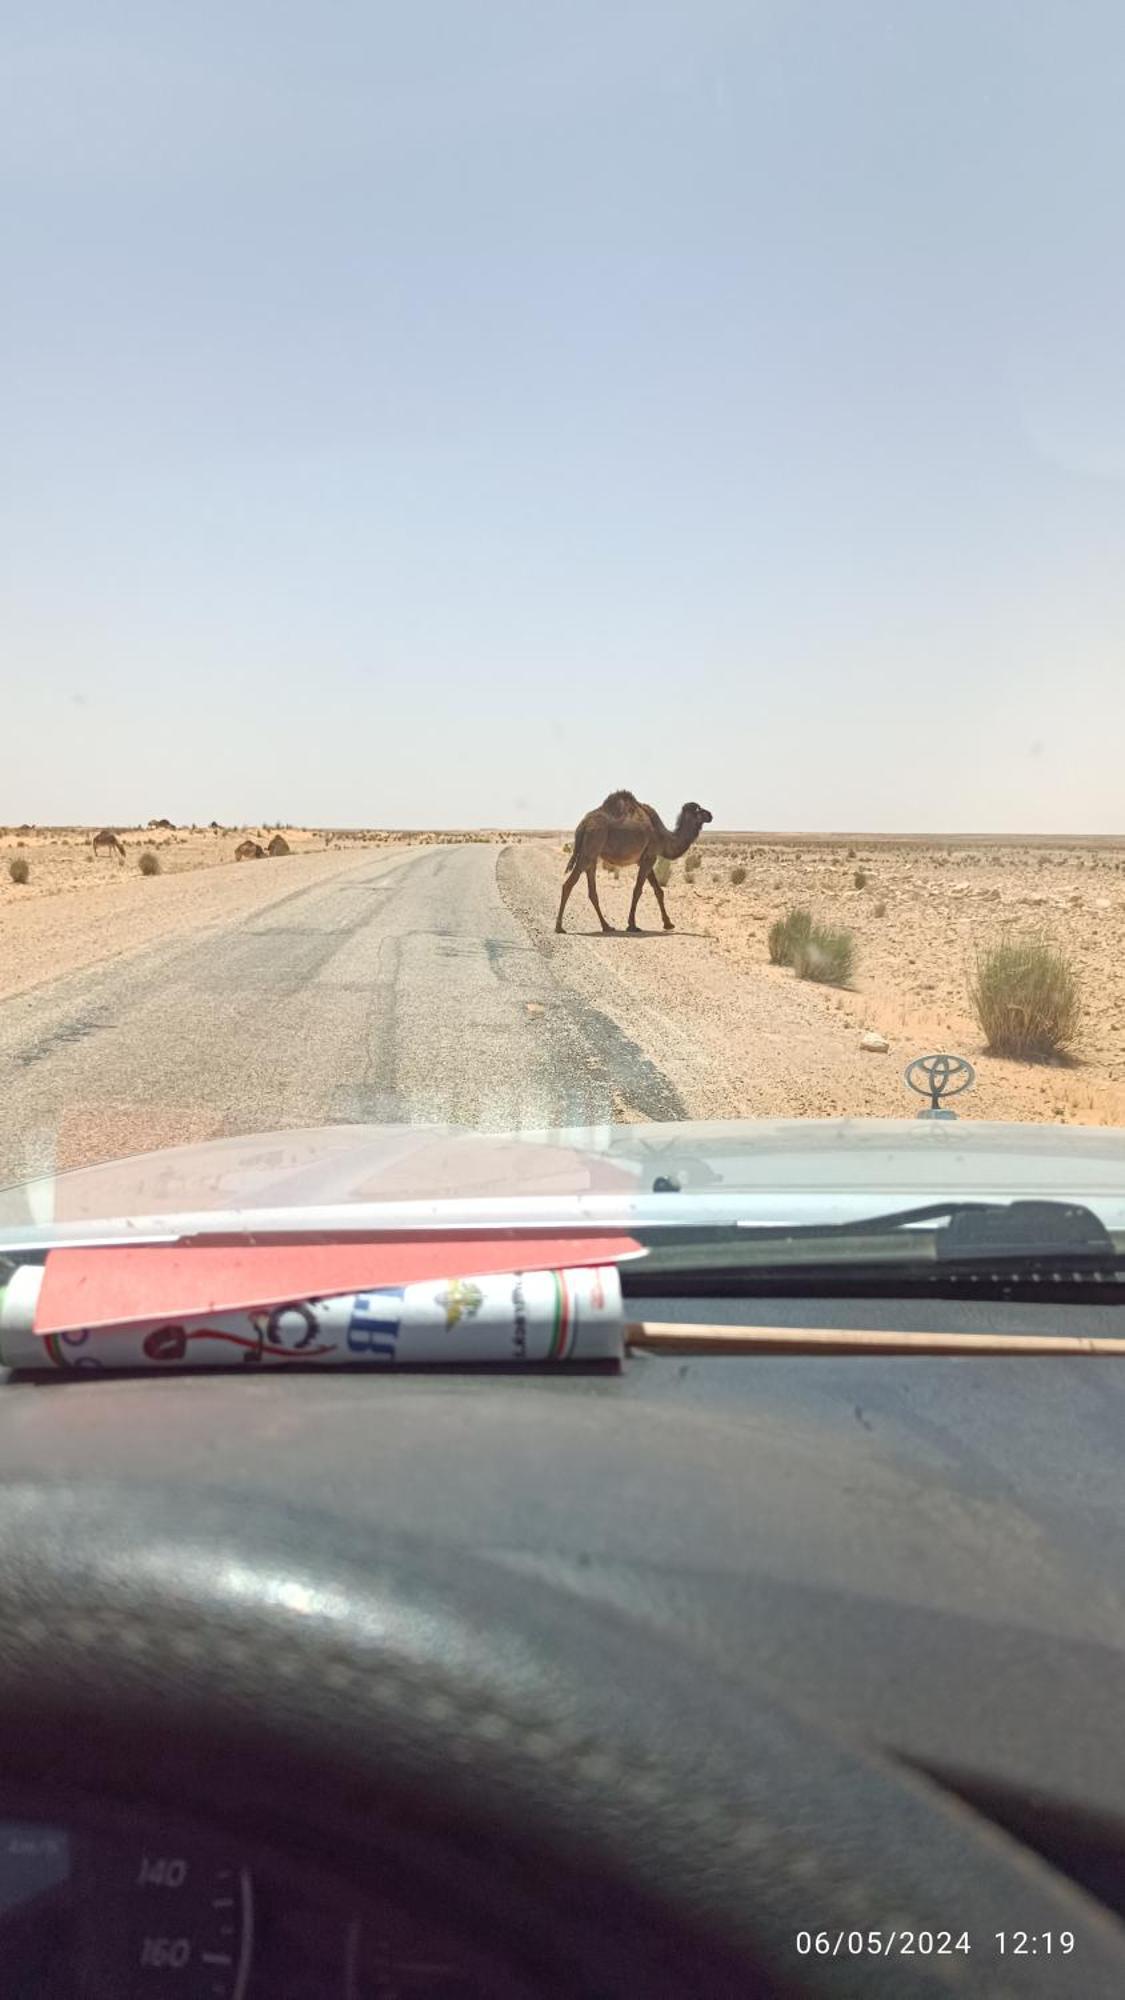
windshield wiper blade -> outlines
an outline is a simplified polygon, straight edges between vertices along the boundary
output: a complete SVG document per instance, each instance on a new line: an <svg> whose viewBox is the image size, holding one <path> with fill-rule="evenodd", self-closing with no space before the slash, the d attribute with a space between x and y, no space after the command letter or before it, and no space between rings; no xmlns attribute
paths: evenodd
<svg viewBox="0 0 1125 2000"><path fill-rule="evenodd" d="M627 1271L628 1289L641 1292L656 1282L727 1279L836 1274L857 1279L867 1272L882 1276L951 1275L959 1269L986 1267L995 1274L1061 1267L1088 1275L1117 1275L1125 1258L1125 1232L1110 1232L1090 1208L1067 1200L1017 1200L1002 1202L964 1200L936 1202L842 1223L775 1225L747 1228L716 1240L649 1243L646 1256Z"/></svg>
<svg viewBox="0 0 1125 2000"><path fill-rule="evenodd" d="M1086 1205L1054 1199L1017 1199L1004 1203L966 1200L944 1201L832 1226L836 1238L866 1238L900 1230L909 1231L912 1240L923 1223L944 1221L944 1227L926 1233L938 1261L952 1261L967 1257L1027 1257L1034 1260L1076 1256L1093 1257L1100 1262L1116 1262L1117 1252L1112 1238L1099 1218Z"/></svg>
<svg viewBox="0 0 1125 2000"><path fill-rule="evenodd" d="M937 1235L936 1248L939 1261L952 1262L969 1258L1092 1263L1105 1268L1116 1267L1119 1252L1113 1238L1098 1216L1083 1204L1053 1200L1021 1199L998 1209L989 1206L961 1208L951 1215L947 1224Z"/></svg>

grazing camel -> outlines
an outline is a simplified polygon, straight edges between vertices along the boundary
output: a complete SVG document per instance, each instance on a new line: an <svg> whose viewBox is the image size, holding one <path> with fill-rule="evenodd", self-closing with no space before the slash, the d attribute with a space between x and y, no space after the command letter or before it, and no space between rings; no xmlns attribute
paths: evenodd
<svg viewBox="0 0 1125 2000"><path fill-rule="evenodd" d="M92 843L93 852L95 857L102 851L111 853L115 852L123 863L126 857L123 844L115 830L104 828L93 836Z"/></svg>
<svg viewBox="0 0 1125 2000"><path fill-rule="evenodd" d="M265 851L259 843L251 839L246 839L236 848L235 855L236 861L240 862L247 859L265 858Z"/></svg>
<svg viewBox="0 0 1125 2000"><path fill-rule="evenodd" d="M268 845L267 855L272 857L288 855L292 852L289 844L281 833L275 833Z"/></svg>
<svg viewBox="0 0 1125 2000"><path fill-rule="evenodd" d="M675 928L666 911L663 890L653 870L657 857L679 858L696 839L713 814L693 801L682 805L674 830L668 830L653 807L640 803L630 791L620 791L610 794L599 807L586 814L577 827L561 895L555 930L562 932L565 907L580 875L586 874L589 896L604 933L615 929L606 921L598 900L595 878L599 859L614 867L638 864L629 915L628 931L637 931L636 913L642 888L649 881L656 895L665 931Z"/></svg>

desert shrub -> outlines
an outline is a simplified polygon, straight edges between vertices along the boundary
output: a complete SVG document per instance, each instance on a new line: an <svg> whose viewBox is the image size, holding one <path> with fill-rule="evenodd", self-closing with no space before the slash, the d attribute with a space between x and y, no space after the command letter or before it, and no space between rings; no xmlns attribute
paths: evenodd
<svg viewBox="0 0 1125 2000"><path fill-rule="evenodd" d="M701 856L695 851L688 851L684 861L684 870L686 875L691 876L697 872L701 864Z"/></svg>
<svg viewBox="0 0 1125 2000"><path fill-rule="evenodd" d="M747 877L747 868L740 864L733 867L730 872L730 881L733 886L739 886L744 883Z"/></svg>
<svg viewBox="0 0 1125 2000"><path fill-rule="evenodd" d="M1021 1058L1042 1058L1067 1054L1075 1041L1081 1018L1081 996L1078 978L1069 956L1047 937L1042 935L1025 938L1006 938L978 950L970 986L970 997L990 1052Z"/></svg>
<svg viewBox="0 0 1125 2000"><path fill-rule="evenodd" d="M149 848L141 852L138 858L138 866L142 874L146 876L154 876L161 872L161 864L158 855Z"/></svg>
<svg viewBox="0 0 1125 2000"><path fill-rule="evenodd" d="M794 950L793 965L798 978L834 985L846 985L851 978L855 960L855 942L853 932L814 925Z"/></svg>
<svg viewBox="0 0 1125 2000"><path fill-rule="evenodd" d="M856 851L854 847L849 847L847 850L847 860L853 860L856 858Z"/></svg>
<svg viewBox="0 0 1125 2000"><path fill-rule="evenodd" d="M853 877L854 887L858 890L863 890L867 885L869 878L866 870L861 867L857 867Z"/></svg>
<svg viewBox="0 0 1125 2000"><path fill-rule="evenodd" d="M776 920L770 927L767 938L770 961L776 964L793 965L796 950L808 937L812 928L812 916L808 909L792 906L783 917Z"/></svg>
<svg viewBox="0 0 1125 2000"><path fill-rule="evenodd" d="M875 903L873 907L873 913L876 918L886 917L887 905L885 901L881 900Z"/></svg>
<svg viewBox="0 0 1125 2000"><path fill-rule="evenodd" d="M15 856L9 862L9 875L13 883L19 885L27 885L29 878L29 864L25 856Z"/></svg>

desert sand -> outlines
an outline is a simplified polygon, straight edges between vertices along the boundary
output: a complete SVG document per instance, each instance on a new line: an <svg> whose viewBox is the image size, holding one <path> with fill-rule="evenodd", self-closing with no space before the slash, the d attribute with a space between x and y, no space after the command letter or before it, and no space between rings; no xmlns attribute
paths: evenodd
<svg viewBox="0 0 1125 2000"><path fill-rule="evenodd" d="M856 1034L871 1027L889 1038L891 1057L864 1057L875 1068L915 1053L917 1043L965 1054L979 1069L978 1087L961 1101L966 1115L1087 1123L1125 1123L1125 971L1120 948L1125 931L1125 845L1114 843L976 843L964 845L849 841L833 846L767 846L717 841L706 847L685 899L699 927L712 932L725 955L782 990L795 981L790 971L761 963L767 924L792 901L856 932L858 956L852 992L816 988L814 998ZM1002 936L1044 934L1070 951L1082 985L1083 1019L1079 1044L1070 1064L1010 1063L987 1054L968 996L975 951ZM859 1113L887 1110L886 1087L873 1075ZM732 886L729 871L741 864L749 871L741 887ZM856 870L867 877L864 888L856 888Z"/></svg>
<svg viewBox="0 0 1125 2000"><path fill-rule="evenodd" d="M703 835L697 871L673 862L666 896L676 932L664 937L652 893L646 890L638 914L645 937L602 939L581 883L567 906L565 939L553 938L554 912L566 859L562 841L514 851L506 872L510 899L565 977L619 1024L630 1018L637 1045L666 1071L692 1116L904 1116L920 1106L903 1088L902 1069L916 1056L941 1049L968 1057L977 1068L977 1086L958 1100L959 1114L980 1119L1125 1125L1125 842L827 838ZM968 1000L975 950L1011 933L1045 933L1070 951L1083 988L1083 1024L1073 1060L1065 1063L1015 1062L989 1055ZM798 981L792 971L768 962L767 928L792 905L808 906L817 920L854 931L858 953L853 981L845 991ZM601 875L601 901L611 922L624 928L634 874ZM859 1044L868 1029L887 1038L887 1053L867 1053Z"/></svg>

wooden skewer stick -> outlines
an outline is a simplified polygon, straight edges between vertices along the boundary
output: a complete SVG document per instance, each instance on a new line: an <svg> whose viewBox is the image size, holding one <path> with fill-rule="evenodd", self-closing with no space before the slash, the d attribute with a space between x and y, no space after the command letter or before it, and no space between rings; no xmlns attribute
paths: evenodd
<svg viewBox="0 0 1125 2000"><path fill-rule="evenodd" d="M648 1322L626 1324L626 1345L638 1350L681 1355L879 1355L1086 1355L1125 1356L1125 1339L1018 1334L1009 1335L948 1332L917 1332L687 1323Z"/></svg>

